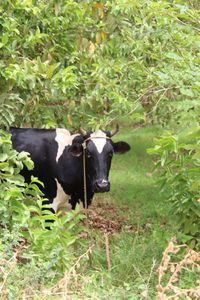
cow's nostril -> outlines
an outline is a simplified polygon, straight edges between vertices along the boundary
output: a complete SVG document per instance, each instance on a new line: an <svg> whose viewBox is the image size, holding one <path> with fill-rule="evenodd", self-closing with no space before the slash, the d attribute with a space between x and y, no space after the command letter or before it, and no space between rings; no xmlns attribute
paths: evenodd
<svg viewBox="0 0 200 300"><path fill-rule="evenodd" d="M110 185L109 181L105 180L101 180L103 181L97 181L95 184L95 192L106 192L110 190Z"/></svg>
<svg viewBox="0 0 200 300"><path fill-rule="evenodd" d="M104 188L108 186L108 182L100 182L102 183L97 183L97 186L100 188Z"/></svg>

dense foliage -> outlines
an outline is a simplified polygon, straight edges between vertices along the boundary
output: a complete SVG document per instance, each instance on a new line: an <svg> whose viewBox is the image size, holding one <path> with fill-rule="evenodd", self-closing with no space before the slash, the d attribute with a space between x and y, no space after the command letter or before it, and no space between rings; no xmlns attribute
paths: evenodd
<svg viewBox="0 0 200 300"><path fill-rule="evenodd" d="M200 142L199 129L194 135L194 131L186 136L190 139L190 143L186 138L186 143L180 141L180 137L168 134L164 135L155 141L155 147L147 150L151 154L155 154L159 156L156 167L162 170L160 181L162 187L167 194L167 190L170 190L168 197L172 203L172 215L175 217L182 229L188 236L183 239L185 241L189 240L195 237L199 243L200 231L200 163L199 159L200 155Z"/></svg>
<svg viewBox="0 0 200 300"><path fill-rule="evenodd" d="M98 124L106 126L114 119L125 114L130 116L134 119L151 119L166 123L172 117L180 122L193 119L200 111L198 98L199 88L199 52L200 48L199 27L199 11L195 2L189 1L190 7L183 1L136 1L75 1L71 0L67 1L15 1L5 0L0 5L1 16L0 21L1 40L0 47L0 78L1 82L0 97L1 101L0 105L1 125L40 126L50 127L57 125L71 127L76 127L83 123L93 126ZM138 114L143 109L147 114Z"/></svg>

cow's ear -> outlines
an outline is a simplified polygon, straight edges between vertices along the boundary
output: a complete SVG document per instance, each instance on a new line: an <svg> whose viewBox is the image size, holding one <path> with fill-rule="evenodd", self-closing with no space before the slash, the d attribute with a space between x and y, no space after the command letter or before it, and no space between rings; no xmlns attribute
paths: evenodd
<svg viewBox="0 0 200 300"><path fill-rule="evenodd" d="M131 149L130 145L127 143L123 141L119 141L119 142L114 143L113 148L114 146L114 152L117 153L121 154L125 153Z"/></svg>
<svg viewBox="0 0 200 300"><path fill-rule="evenodd" d="M82 153L83 152L83 148L81 144L77 143L75 143L71 145L69 150L73 156L79 157Z"/></svg>

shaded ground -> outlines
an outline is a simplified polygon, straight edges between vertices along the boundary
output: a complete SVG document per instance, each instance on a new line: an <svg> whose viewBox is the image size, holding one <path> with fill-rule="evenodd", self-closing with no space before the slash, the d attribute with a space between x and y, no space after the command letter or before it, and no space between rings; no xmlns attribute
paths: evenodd
<svg viewBox="0 0 200 300"><path fill-rule="evenodd" d="M87 220L84 221L84 223L88 223L90 228L101 231L102 232L111 234L115 234L121 232L122 229L126 229L126 231L131 231L133 230L133 226L129 224L129 218L128 213L127 213L129 209L127 206L123 206L119 208L116 204L110 203L106 201L102 201L102 199L95 199L92 204L87 211Z"/></svg>

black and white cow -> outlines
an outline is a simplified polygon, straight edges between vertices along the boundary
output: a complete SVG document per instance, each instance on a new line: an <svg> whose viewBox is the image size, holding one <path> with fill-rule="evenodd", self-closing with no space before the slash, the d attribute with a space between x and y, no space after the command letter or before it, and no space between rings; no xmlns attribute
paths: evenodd
<svg viewBox="0 0 200 300"><path fill-rule="evenodd" d="M125 142L113 142L111 138L118 130L118 126L114 131L109 132L99 130L95 132L87 133L82 130L82 134L71 134L67 129L47 129L11 128L12 140L13 146L18 152L23 151L29 152L34 163L34 171L28 171L25 167L22 174L27 182L29 182L32 174L44 183L43 193L52 205L54 212L65 209L70 205L70 208L74 209L76 205L80 201L84 202L83 160L83 154L85 157L86 170L87 202L87 206L91 203L94 193L103 192L108 192L110 189L110 184L108 179L113 153L124 153L130 150L130 146Z"/></svg>

